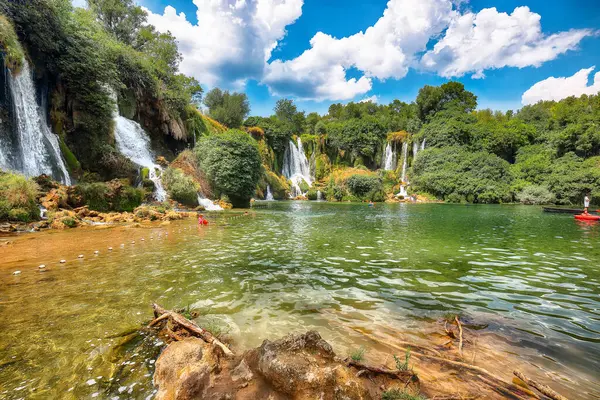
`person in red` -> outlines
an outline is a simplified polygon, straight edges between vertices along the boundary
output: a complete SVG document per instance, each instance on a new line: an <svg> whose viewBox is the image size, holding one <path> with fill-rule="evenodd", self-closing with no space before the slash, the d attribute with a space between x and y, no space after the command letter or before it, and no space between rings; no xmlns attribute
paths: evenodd
<svg viewBox="0 0 600 400"><path fill-rule="evenodd" d="M208 221L203 217L203 214L199 214L198 217L198 225L208 225Z"/></svg>

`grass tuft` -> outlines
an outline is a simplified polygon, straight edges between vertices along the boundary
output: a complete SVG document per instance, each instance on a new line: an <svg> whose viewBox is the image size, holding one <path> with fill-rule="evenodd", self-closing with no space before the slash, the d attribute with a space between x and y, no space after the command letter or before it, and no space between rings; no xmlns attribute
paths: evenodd
<svg viewBox="0 0 600 400"><path fill-rule="evenodd" d="M363 361L364 359L365 350L364 346L362 346L350 353L350 357L353 361L358 362Z"/></svg>

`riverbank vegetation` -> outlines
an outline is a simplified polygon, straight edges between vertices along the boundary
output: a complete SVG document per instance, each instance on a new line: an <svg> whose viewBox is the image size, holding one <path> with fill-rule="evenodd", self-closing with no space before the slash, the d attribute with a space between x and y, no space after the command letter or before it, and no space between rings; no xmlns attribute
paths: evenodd
<svg viewBox="0 0 600 400"><path fill-rule="evenodd" d="M412 194L450 202L547 204L579 204L586 193L594 199L600 197L600 97L591 96L544 102L505 112L477 109L477 97L458 82L422 87L412 103L395 100L387 104L364 102L331 105L325 115L300 111L292 99L278 99L271 116L250 116L251 105L246 94L213 88L203 97L203 89L196 80L178 72L181 59L174 36L159 32L147 22L146 12L131 0L90 0L88 9L73 8L69 0L37 0L18 2L0 0L0 44L5 69L17 74L24 62L30 63L39 93L49 93L44 103L52 131L58 135L61 151L72 177L79 181L78 192L86 205L101 210L133 210L155 187L148 177L148 167L142 168L120 153L115 142L115 112L140 124L149 136L154 153L164 158L164 167L181 154L188 154L184 169L176 165L162 172L164 185L172 200L193 208L198 202L196 193L239 206L247 206L251 198L265 198L269 190L274 199L303 198L337 201L394 201ZM284 169L285 155L301 145L311 173L294 184ZM12 211L23 207L3 204L2 218L33 218L33 212ZM110 188L114 179L120 179L122 197L113 195ZM394 159L384 172L389 153ZM10 103L2 104L10 117Z"/></svg>

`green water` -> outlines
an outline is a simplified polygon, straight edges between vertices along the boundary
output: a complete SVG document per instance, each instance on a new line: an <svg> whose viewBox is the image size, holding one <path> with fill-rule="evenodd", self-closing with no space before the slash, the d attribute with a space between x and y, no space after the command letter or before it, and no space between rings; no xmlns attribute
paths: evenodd
<svg viewBox="0 0 600 400"><path fill-rule="evenodd" d="M210 215L211 225L198 229L192 220L149 228L89 230L85 229L27 235L0 249L0 398L152 398L153 361L162 344L152 337L140 338L117 351L113 348L121 339L112 337L150 320L153 300L168 308L190 306L210 315L200 319L228 326L238 349L258 345L264 338L275 338L289 332L315 328L341 352L361 342L359 335L349 334L349 326L368 328L387 325L411 330L448 312L458 312L479 323L484 323L514 350L521 361L570 378L564 385L575 387L589 398L600 398L600 225L577 224L571 216L543 214L538 207L393 204L370 208L362 204L334 204L310 202L270 202L246 216L229 213ZM40 274L36 266L45 263L48 271ZM18 268L22 275L10 275Z"/></svg>

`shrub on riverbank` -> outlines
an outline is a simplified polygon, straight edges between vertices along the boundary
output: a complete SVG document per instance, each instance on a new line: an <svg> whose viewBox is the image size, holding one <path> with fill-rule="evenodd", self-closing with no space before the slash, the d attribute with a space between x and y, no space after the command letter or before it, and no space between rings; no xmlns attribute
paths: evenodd
<svg viewBox="0 0 600 400"><path fill-rule="evenodd" d="M216 194L228 196L234 207L245 207L249 205L250 198L254 196L261 172L261 160L256 143L247 133L237 130L230 130L220 135L210 136L202 138L195 147L195 152L201 168L211 183L212 187Z"/></svg>
<svg viewBox="0 0 600 400"><path fill-rule="evenodd" d="M171 198L187 206L194 207L198 206L198 192L200 188L193 178L185 174L182 169L170 167L165 170L162 176L162 180L165 187Z"/></svg>
<svg viewBox="0 0 600 400"><path fill-rule="evenodd" d="M74 206L81 206L86 205L92 210L104 212L113 211L123 212L124 211L131 212L142 203L145 194L144 190L125 185L120 180L115 180L108 182L104 182L84 183L73 187L74 196L71 201Z"/></svg>
<svg viewBox="0 0 600 400"><path fill-rule="evenodd" d="M22 175L0 172L0 220L10 220L26 222L39 219L39 210L36 199L39 193L39 187L33 180L29 179Z"/></svg>

